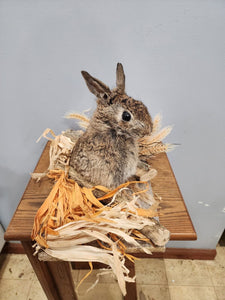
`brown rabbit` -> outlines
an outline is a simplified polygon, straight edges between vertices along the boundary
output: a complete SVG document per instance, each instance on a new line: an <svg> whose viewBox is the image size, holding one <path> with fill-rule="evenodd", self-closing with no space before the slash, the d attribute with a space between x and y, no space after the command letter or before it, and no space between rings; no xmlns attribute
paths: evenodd
<svg viewBox="0 0 225 300"><path fill-rule="evenodd" d="M82 185L88 187L96 185L102 185L109 188L114 188L127 181L129 177L135 174L138 163L138 139L144 136L150 134L152 126L152 120L145 105L140 101L134 100L125 93L125 76L122 64L118 63L116 73L116 88L112 90L99 80L93 77L85 71L81 72L89 89L97 98L97 108L92 117L89 125L83 135L79 137L73 149L70 161L70 177L76 180Z"/></svg>

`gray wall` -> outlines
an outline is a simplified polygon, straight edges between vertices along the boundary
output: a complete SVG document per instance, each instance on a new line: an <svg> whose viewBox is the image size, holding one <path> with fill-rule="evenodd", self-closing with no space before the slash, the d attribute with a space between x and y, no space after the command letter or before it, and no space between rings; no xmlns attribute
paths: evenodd
<svg viewBox="0 0 225 300"><path fill-rule="evenodd" d="M224 157L225 141L224 131L225 125L225 1L206 1L195 0L191 1L127 1L90 1L17 1L0 1L0 86L1 116L0 120L1 136L0 159L0 222L7 227L36 163L44 146L45 140L36 145L36 140L45 128L50 127L57 133L74 125L73 121L63 119L63 115L71 109L79 112L94 106L94 99L87 89L79 72L84 68L113 87L115 80L115 67L118 60L124 64L127 77L127 93L145 102L153 116L160 111L163 115L164 125L171 124L176 126L167 141L182 144L177 150L171 153L169 157L198 235L198 242L170 242L170 247L214 248L225 226L225 189L224 185L225 161Z"/></svg>

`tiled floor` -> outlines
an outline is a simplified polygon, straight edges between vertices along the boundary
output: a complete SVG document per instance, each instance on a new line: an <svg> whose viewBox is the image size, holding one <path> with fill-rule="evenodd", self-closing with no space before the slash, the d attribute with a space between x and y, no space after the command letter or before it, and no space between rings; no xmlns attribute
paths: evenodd
<svg viewBox="0 0 225 300"><path fill-rule="evenodd" d="M144 259L138 260L135 264L137 279L136 278L139 300L221 300L225 300L225 247L217 247L217 255L214 261L187 260L165 259ZM6 255L0 254L0 300L47 300L28 260L25 255ZM88 288L95 282L97 270L92 273L79 288L79 300L93 300L93 298L97 300L121 300L122 296L119 290L116 282L110 274L100 278L99 283L89 293L85 294ZM73 278L76 284L84 275L86 271L83 270L79 271L73 270Z"/></svg>

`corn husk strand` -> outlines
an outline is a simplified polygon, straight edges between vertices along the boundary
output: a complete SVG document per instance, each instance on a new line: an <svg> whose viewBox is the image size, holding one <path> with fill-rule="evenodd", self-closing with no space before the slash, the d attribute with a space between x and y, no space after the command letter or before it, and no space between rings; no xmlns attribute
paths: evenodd
<svg viewBox="0 0 225 300"><path fill-rule="evenodd" d="M30 173L32 179L33 179L37 182L38 182L43 178L47 176L48 172L47 170L46 172L38 173Z"/></svg>
<svg viewBox="0 0 225 300"><path fill-rule="evenodd" d="M50 146L50 156L51 158L49 168L50 170L58 168L62 166L62 168L69 165L69 161L71 152L75 144L75 143L72 142L71 139L62 134L60 135L58 135L52 142Z"/></svg>
<svg viewBox="0 0 225 300"><path fill-rule="evenodd" d="M56 136L54 132L49 128L48 128L46 129L45 129L41 136L37 139L36 143L38 143L42 137L43 137L50 141L53 141ZM48 137L48 135L50 132L51 134L53 137L54 138Z"/></svg>
<svg viewBox="0 0 225 300"><path fill-rule="evenodd" d="M60 135L56 136L56 134L50 128L46 128L36 142L39 142L41 138L45 138L51 142L49 154L50 162L48 170L60 169L64 170L69 164L69 162L73 148L79 136L84 132L80 130L71 130L63 131ZM85 116L80 114L71 113L66 116L66 118L74 118L80 120L80 126L85 129L86 129L89 123L89 119ZM31 173L31 177L37 181L39 181L48 174L47 169L46 172L40 173ZM47 136L51 133L52 137Z"/></svg>
<svg viewBox="0 0 225 300"><path fill-rule="evenodd" d="M79 130L78 132L74 131L73 130L73 134L68 131L64 132L64 130L60 135L56 136L54 132L51 129L47 128L39 138L37 141L38 143L42 137L47 139L51 141L49 153L49 160L50 162L48 168L49 169L42 173L32 173L31 176L34 179L38 181L42 178L46 176L48 174L48 170L53 170L58 169L65 170L69 165L70 156L76 141L78 138L81 132ZM49 137L48 134L51 133L53 137L53 138Z"/></svg>

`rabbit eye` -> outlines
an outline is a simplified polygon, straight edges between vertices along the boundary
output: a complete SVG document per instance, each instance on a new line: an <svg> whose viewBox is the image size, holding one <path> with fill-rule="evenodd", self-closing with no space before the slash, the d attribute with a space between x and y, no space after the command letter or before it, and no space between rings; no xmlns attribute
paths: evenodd
<svg viewBox="0 0 225 300"><path fill-rule="evenodd" d="M122 120L125 121L130 121L131 119L131 115L128 111L124 111L122 115Z"/></svg>

